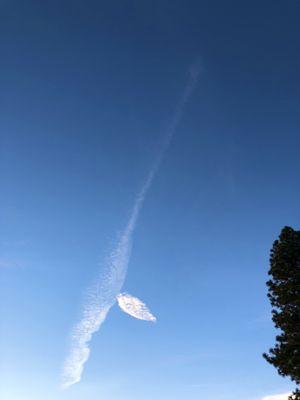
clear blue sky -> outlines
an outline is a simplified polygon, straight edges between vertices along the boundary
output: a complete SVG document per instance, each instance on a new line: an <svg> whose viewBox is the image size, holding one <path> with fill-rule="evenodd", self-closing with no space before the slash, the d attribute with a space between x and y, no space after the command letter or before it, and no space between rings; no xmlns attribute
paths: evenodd
<svg viewBox="0 0 300 400"><path fill-rule="evenodd" d="M294 387L280 376L260 356L275 342L265 286L270 246L284 224L299 228L300 213L299 158L300 136L299 89L300 1L106 1L2 1L1 5L0 35L1 39L1 146L0 155L1 275L0 392L3 400L200 400L257 400L268 394L286 392ZM136 195L148 171L187 79L189 65L197 58L201 58L202 68L197 88L187 105L173 141L149 192L134 235L134 246L124 290L144 300L158 318L157 324L152 324L131 318L115 306L92 342L92 353L81 382L62 393L58 388L62 365L68 351L70 330L80 317L84 293L97 276L103 261L126 223Z"/></svg>

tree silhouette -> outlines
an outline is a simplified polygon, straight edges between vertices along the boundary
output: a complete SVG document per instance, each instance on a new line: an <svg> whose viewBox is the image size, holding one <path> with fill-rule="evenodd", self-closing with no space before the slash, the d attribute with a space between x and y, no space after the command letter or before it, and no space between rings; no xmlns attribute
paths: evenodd
<svg viewBox="0 0 300 400"><path fill-rule="evenodd" d="M269 274L272 278L267 282L268 290L268 294L272 307L272 319L277 329L280 329L280 333L276 337L276 342L274 347L269 350L269 354L263 354L264 358L277 369L280 376L288 376L295 382L297 386L300 385L300 231L296 231L289 227L284 227L281 232L279 239L275 241L271 250L270 259L270 267ZM300 400L300 390L296 388L290 399L296 400Z"/></svg>

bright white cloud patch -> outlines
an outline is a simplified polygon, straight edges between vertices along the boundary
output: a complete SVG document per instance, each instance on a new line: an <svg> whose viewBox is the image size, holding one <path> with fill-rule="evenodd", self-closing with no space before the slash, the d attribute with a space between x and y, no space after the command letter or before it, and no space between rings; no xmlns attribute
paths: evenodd
<svg viewBox="0 0 300 400"><path fill-rule="evenodd" d="M135 318L142 320L154 322L156 321L156 317L152 314L145 304L140 300L138 298L134 297L127 293L122 293L117 296L117 300L120 307L124 312L130 315Z"/></svg>
<svg viewBox="0 0 300 400"><path fill-rule="evenodd" d="M266 396L261 399L262 400L287 400L288 398L291 394L292 393L286 393L284 394L279 394Z"/></svg>

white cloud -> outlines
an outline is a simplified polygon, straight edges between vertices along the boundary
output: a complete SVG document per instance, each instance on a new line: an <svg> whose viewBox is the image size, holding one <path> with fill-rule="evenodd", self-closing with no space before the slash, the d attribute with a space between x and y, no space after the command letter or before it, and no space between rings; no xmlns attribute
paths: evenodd
<svg viewBox="0 0 300 400"><path fill-rule="evenodd" d="M89 344L94 333L98 331L103 322L104 322L111 307L115 304L116 298L122 287L126 276L127 266L129 261L131 248L131 238L139 210L132 214L128 224L116 248L107 260L107 265L98 283L90 289L87 300L84 306L83 316L80 322L74 327L71 338L71 346L70 353L64 364L62 376L62 388L66 388L80 381L81 379L85 364L89 358L90 352Z"/></svg>
<svg viewBox="0 0 300 400"><path fill-rule="evenodd" d="M138 319L143 320L154 322L156 322L156 318L142 301L135 297L134 297L127 293L122 293L117 296L117 300L120 307L125 313L127 313L133 317Z"/></svg>
<svg viewBox="0 0 300 400"><path fill-rule="evenodd" d="M283 394L269 395L262 398L261 400L287 400L288 398L291 394L292 393L285 393Z"/></svg>

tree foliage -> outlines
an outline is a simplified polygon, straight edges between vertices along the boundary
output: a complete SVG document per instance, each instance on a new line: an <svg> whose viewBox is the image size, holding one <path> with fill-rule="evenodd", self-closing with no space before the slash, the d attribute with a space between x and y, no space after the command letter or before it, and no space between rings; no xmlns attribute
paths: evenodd
<svg viewBox="0 0 300 400"><path fill-rule="evenodd" d="M264 358L277 369L280 376L287 376L298 385L300 385L300 231L296 231L289 227L282 228L282 230L278 240L275 241L271 250L269 275L272 276L267 283L268 289L268 294L272 307L272 319L276 328L281 331L276 337L276 342L274 347L270 349L268 354L264 354ZM290 399L296 400L300 400L300 390L296 389Z"/></svg>

